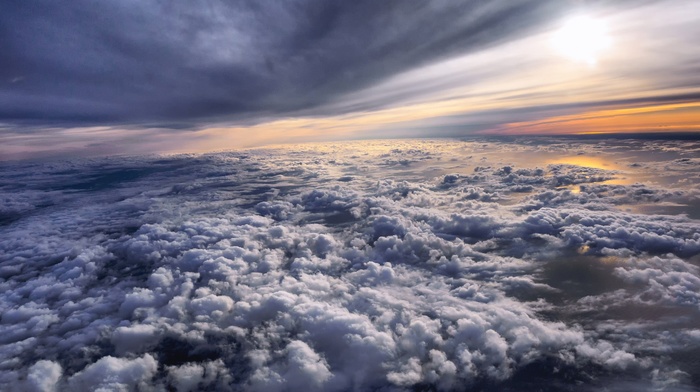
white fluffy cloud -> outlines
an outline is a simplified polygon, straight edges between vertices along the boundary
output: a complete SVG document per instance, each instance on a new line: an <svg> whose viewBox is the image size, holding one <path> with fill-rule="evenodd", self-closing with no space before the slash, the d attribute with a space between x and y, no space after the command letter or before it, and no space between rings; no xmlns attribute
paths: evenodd
<svg viewBox="0 0 700 392"><path fill-rule="evenodd" d="M0 235L0 389L30 390L205 390L325 390L510 388L547 382L552 389L600 386L607 376L650 381L650 385L689 386L700 369L672 359L650 360L661 353L700 349L692 323L700 318L700 272L697 265L700 248L700 222L688 215L652 215L630 210L633 203L687 205L697 204L697 185L681 179L663 186L653 182L649 167L676 166L686 179L699 168L679 150L667 149L668 161L638 164L633 152L654 147L643 142L577 144L551 139L542 144L442 141L361 142L193 156L111 159L45 164L14 164L1 172L1 178L22 177L27 186L0 185L6 201ZM603 160L628 159L631 166L593 167L547 162L571 154L588 154ZM624 309L639 309L643 315L634 317ZM614 181L631 177L649 181L644 182ZM656 149L672 148L676 142L656 145ZM682 316L676 321L665 318L668 313Z"/></svg>

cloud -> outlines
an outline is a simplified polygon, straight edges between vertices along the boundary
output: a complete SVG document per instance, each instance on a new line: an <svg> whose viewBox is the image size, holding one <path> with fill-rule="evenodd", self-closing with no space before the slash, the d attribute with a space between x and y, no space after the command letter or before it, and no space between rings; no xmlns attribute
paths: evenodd
<svg viewBox="0 0 700 392"><path fill-rule="evenodd" d="M74 388L86 390L130 390L147 388L150 381L157 371L157 362L151 355L146 354L142 357L129 360L107 356L102 358L71 377L69 381L70 386Z"/></svg>
<svg viewBox="0 0 700 392"><path fill-rule="evenodd" d="M37 362L29 368L27 379L27 385L29 390L45 392L49 392L57 390L57 385L61 378L62 374L62 369L60 365L54 362L43 360Z"/></svg>
<svg viewBox="0 0 700 392"><path fill-rule="evenodd" d="M3 159L121 153L196 152L288 142L407 136L462 136L479 132L506 133L661 132L697 130L698 81L693 67L697 45L694 40L696 4L690 0L656 1L592 1L583 6L557 1L444 1L416 6L397 1L332 4L316 0L300 0L274 6L214 1L205 6L128 3L118 2L55 4L49 2L36 9L22 3L2 5L3 45L10 59L0 66L0 133ZM614 46L595 69L575 67L550 49L551 35L560 19L572 13L587 13L608 23Z"/></svg>
<svg viewBox="0 0 700 392"><path fill-rule="evenodd" d="M554 2L521 1L516 3L445 2L414 7L401 2L337 4L306 0L275 7L242 3L212 2L206 6L125 4L116 2L57 5L48 3L38 10L21 4L8 4L3 7L4 42L13 60L5 63L0 71L0 80L14 81L21 78L21 83L4 83L0 118L7 122L82 124L177 123L190 125L204 118L247 118L272 115L318 107L323 103L411 67L464 51L471 51L532 29L533 22L541 20L559 8ZM46 37L59 37L58 42Z"/></svg>
<svg viewBox="0 0 700 392"><path fill-rule="evenodd" d="M693 202L696 189L684 181L696 166L683 163L698 143L667 141L593 141L574 145L567 139L545 139L527 144L484 139L477 141L382 141L311 145L200 155L105 158L41 163L17 162L0 169L0 191L15 215L0 225L0 389L217 390L279 390L305 388L312 390L515 389L524 385L578 390L599 387L609 378L646 381L648 388L691 387L698 370L675 358L684 350L697 350L698 274L697 266L699 222L686 215L643 214L625 210L630 203ZM649 183L613 183L624 177L643 178L664 165L684 167L683 175L662 187ZM547 162L579 153L606 161L643 162L643 166L597 167ZM665 160L641 160L634 150L666 151Z"/></svg>

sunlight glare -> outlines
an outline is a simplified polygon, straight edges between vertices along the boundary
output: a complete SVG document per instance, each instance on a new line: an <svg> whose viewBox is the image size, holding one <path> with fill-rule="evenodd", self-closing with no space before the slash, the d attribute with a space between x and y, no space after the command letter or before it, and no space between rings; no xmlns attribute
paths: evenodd
<svg viewBox="0 0 700 392"><path fill-rule="evenodd" d="M578 16L569 20L558 30L554 34L552 38L552 42L555 48L564 56L578 62L584 62L592 66L596 65L599 54L611 46L611 40L608 34L608 30L606 25L603 21L586 16Z"/></svg>

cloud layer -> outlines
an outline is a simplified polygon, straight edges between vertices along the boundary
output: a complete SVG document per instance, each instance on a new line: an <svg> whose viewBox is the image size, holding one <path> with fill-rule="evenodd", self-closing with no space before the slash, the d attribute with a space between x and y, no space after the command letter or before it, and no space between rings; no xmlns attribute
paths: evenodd
<svg viewBox="0 0 700 392"><path fill-rule="evenodd" d="M7 164L0 173L3 206L0 212L0 387L4 390L298 390L399 390L424 389L447 390L590 390L606 385L622 390L694 390L700 371L691 359L700 349L700 269L700 222L687 214L698 204L698 143L679 141L595 141L573 144L565 139L544 139L523 143L483 139L478 141L381 141L298 146L217 154L119 158ZM634 151L664 153L661 160ZM654 205L655 214L634 209ZM679 175L656 176L661 169Z"/></svg>
<svg viewBox="0 0 700 392"><path fill-rule="evenodd" d="M403 137L459 137L476 133L507 134L549 134L679 132L698 131L700 84L697 69L699 4L692 0L614 1L448 0L419 5L398 1L355 1L350 4L313 0L298 0L267 6L248 1L226 2L217 0L195 5L148 4L132 1L79 2L67 4L44 1L38 3L14 2L0 5L0 43L7 58L0 66L0 160L42 156L201 152L293 142ZM595 65L572 63L551 45L557 30L569 18L584 14L607 26L612 44ZM573 51L582 43L570 42Z"/></svg>
<svg viewBox="0 0 700 392"><path fill-rule="evenodd" d="M532 29L534 21L541 20L559 8L557 2L524 0L512 2L449 1L420 5L396 1L383 2L361 1L350 4L310 0L301 0L272 5L244 2L209 1L206 5L147 4L140 2L76 2L69 5L44 2L38 4L8 3L1 7L2 40L8 59L0 69L0 122L24 121L56 124L121 124L149 122L190 126L193 122L220 117L237 118L271 115L316 107L343 94L385 78L403 70L459 52L471 51Z"/></svg>

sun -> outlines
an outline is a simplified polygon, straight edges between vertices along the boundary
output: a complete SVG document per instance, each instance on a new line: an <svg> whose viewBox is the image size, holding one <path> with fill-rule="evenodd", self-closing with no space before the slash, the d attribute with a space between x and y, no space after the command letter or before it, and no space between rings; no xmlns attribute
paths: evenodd
<svg viewBox="0 0 700 392"><path fill-rule="evenodd" d="M574 61L587 63L592 66L596 65L600 54L610 47L612 42L608 34L608 30L606 25L603 21L586 16L577 16L566 21L562 27L553 34L552 39L552 43L556 50L566 57Z"/></svg>

